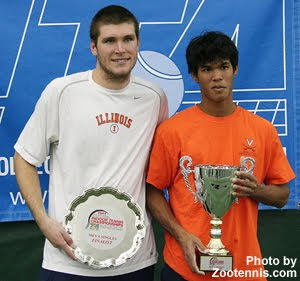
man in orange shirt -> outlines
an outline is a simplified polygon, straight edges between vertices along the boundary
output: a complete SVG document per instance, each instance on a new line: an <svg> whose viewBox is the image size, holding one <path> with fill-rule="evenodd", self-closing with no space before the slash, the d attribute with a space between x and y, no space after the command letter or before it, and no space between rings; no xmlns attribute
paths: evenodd
<svg viewBox="0 0 300 281"><path fill-rule="evenodd" d="M239 171L236 178L232 179L232 193L239 196L239 204L233 204L223 218L223 228L222 240L225 246L233 255L233 269L249 273L243 277L233 274L223 277L222 280L266 280L266 276L263 266L259 262L250 263L247 257L261 259L261 253L257 237L258 202L280 208L286 204L289 194L288 182L295 177L282 148L276 129L270 122L234 104L232 94L233 82L238 70L238 50L229 37L219 32L208 32L193 39L188 46L186 55L189 72L193 79L200 85L202 102L179 113L162 123L156 132L152 148L147 179L148 184L147 193L147 205L152 214L166 230L164 252L165 266L162 272L162 281L190 280L216 280L209 271L205 273L200 271L196 261L196 249L204 254L207 250L205 246L209 242L210 218L200 203L194 203L194 196L187 188L178 162L182 156L190 156L193 160L193 164L221 164L239 166L241 157L252 157L255 161L255 166L253 174ZM168 186L169 202L166 201L162 190ZM194 188L193 174L189 174L189 180Z"/></svg>

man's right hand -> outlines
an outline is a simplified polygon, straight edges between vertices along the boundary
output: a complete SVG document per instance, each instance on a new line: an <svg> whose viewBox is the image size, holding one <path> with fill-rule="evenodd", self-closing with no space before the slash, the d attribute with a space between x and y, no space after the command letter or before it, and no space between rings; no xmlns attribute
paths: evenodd
<svg viewBox="0 0 300 281"><path fill-rule="evenodd" d="M43 218L43 222L39 224L39 226L41 230L44 235L55 248L58 248L63 250L68 256L74 260L76 260L76 258L73 252L74 247L73 241L69 234L66 231L62 225L53 219L47 216Z"/></svg>
<svg viewBox="0 0 300 281"><path fill-rule="evenodd" d="M36 167L28 162L17 152L16 152L14 156L14 164L16 176L17 181L20 188L21 193L32 213L40 229L44 235L51 243L55 247L64 250L69 257L75 260L75 256L72 250L73 246L73 242L69 234L65 230L62 225L48 216L45 209L42 197L40 184L38 175Z"/></svg>
<svg viewBox="0 0 300 281"><path fill-rule="evenodd" d="M208 250L207 250L198 237L192 234L186 232L183 236L182 234L180 238L178 241L180 245L183 252L185 258L192 272L197 273L202 275L206 274L204 272L199 270L199 267L196 262L196 252L197 250L201 252L202 253L207 253Z"/></svg>

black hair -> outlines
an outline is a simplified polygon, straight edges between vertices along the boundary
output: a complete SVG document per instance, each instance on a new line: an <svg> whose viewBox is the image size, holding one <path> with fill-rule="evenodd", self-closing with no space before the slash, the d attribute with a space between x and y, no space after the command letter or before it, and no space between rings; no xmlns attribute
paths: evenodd
<svg viewBox="0 0 300 281"><path fill-rule="evenodd" d="M186 53L186 58L188 67L188 71L190 74L197 75L199 67L200 67L208 63L212 63L220 60L224 60L228 59L231 63L234 70L238 67L238 51L235 45L232 41L228 36L221 32L215 31L209 31L211 32L206 32L201 35L196 37L191 40L187 48Z"/></svg>

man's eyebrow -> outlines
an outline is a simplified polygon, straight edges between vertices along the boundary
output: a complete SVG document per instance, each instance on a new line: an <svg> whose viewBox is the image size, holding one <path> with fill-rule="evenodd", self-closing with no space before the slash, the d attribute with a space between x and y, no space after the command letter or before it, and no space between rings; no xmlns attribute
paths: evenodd
<svg viewBox="0 0 300 281"><path fill-rule="evenodd" d="M127 34L123 36L120 37L122 38L132 38L136 35L134 33L131 33ZM116 36L106 36L108 37L103 37L102 40L115 39L119 38Z"/></svg>
<svg viewBox="0 0 300 281"><path fill-rule="evenodd" d="M111 36L106 36L108 37L104 37L103 36L102 41L105 40L111 39L115 39L117 37Z"/></svg>
<svg viewBox="0 0 300 281"><path fill-rule="evenodd" d="M201 67L199 68L209 67L213 64L207 63L199 66Z"/></svg>
<svg viewBox="0 0 300 281"><path fill-rule="evenodd" d="M216 63L218 64L230 64L230 60L228 59L223 59L225 60L221 60Z"/></svg>

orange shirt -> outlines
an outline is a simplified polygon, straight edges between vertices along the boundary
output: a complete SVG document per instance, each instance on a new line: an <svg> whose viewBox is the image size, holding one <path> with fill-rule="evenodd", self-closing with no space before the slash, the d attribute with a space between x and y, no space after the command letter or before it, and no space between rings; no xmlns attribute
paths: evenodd
<svg viewBox="0 0 300 281"><path fill-rule="evenodd" d="M177 114L160 125L156 132L150 158L147 182L160 189L169 188L169 204L178 222L183 228L199 237L206 246L210 239L210 217L199 202L194 203L194 197L185 185L179 164L179 159L183 156L189 156L194 160L191 169L197 164L222 164L240 166L240 156L249 156L255 159L255 165L254 174L257 178L259 183L272 184L281 184L289 182L295 176L284 153L276 130L270 122L239 107L231 115L224 117L213 117L202 112L196 105ZM250 198L240 197L238 205L234 203L230 209L223 218L222 233L222 241L225 246L233 255L233 268L238 270L263 271L264 267L257 264L246 264L247 255L261 258L261 254L257 236L258 203ZM191 272L178 243L167 231L165 237L164 258L166 263L184 278L188 280L217 280L207 273L204 277ZM222 278L222 280L267 280L259 277L249 278ZM192 172L189 176L189 181L194 189L194 177Z"/></svg>

